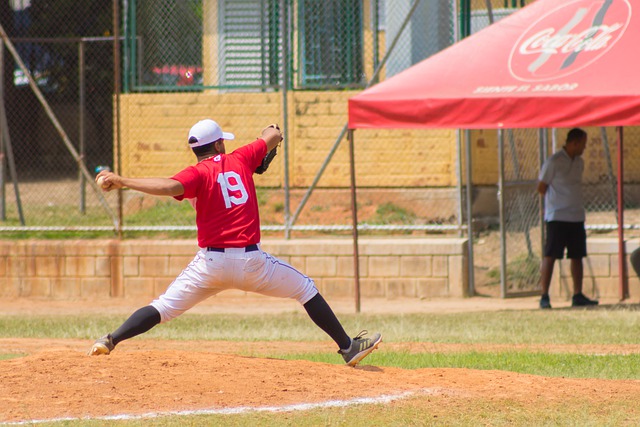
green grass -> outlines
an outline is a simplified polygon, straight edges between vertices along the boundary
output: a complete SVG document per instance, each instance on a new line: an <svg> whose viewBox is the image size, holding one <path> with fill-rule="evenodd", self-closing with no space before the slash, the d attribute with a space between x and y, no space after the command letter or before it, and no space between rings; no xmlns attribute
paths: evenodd
<svg viewBox="0 0 640 427"><path fill-rule="evenodd" d="M635 425L628 416L629 408L615 403L609 409L606 413L598 413L591 407L589 402L581 401L577 398L547 406L525 405L521 402L500 400L497 402L489 397L466 402L457 408L447 404L448 397L433 396L411 398L393 405L376 404L372 405L359 405L342 408L331 408L281 413L257 412L233 415L165 417L132 421L91 421L87 420L37 424L43 426L95 427L97 426L158 427L223 426L228 427L274 427L291 426L300 427L333 426L365 427L376 426L476 426L484 425L499 426L551 426L566 425L586 427L593 426L608 426Z"/></svg>
<svg viewBox="0 0 640 427"><path fill-rule="evenodd" d="M168 224L173 225L195 225L195 209L186 201L180 202L170 199L158 201L152 208L142 209L135 213L127 215L125 219L127 225L164 225Z"/></svg>
<svg viewBox="0 0 640 427"><path fill-rule="evenodd" d="M129 231L124 233L123 238L195 238L195 209L187 202L179 202L172 199L161 199L152 206L133 213L125 214L124 223L128 226L161 226L165 225L194 226L194 230L164 231ZM76 227L105 226L109 227L113 226L112 220L101 206L88 206L84 214L80 212L77 206L63 205L30 205L25 211L25 222L27 226L71 226ZM7 231L1 233L2 238L9 239L25 239L29 238L50 239L80 239L115 238L114 231ZM2 225L6 226L21 226L17 213L9 210L7 214L8 218Z"/></svg>
<svg viewBox="0 0 640 427"><path fill-rule="evenodd" d="M540 261L539 257L526 254L522 254L507 263L507 282L515 289L527 289L538 283L540 274ZM500 268L493 268L487 272L487 277L492 279L491 285L500 283Z"/></svg>
<svg viewBox="0 0 640 427"><path fill-rule="evenodd" d="M639 312L631 309L610 310L601 308L592 310L510 311L440 314L422 313L383 315L361 314L343 314L339 316L347 331L355 333L362 329L382 331L386 342L479 343L510 344L636 344L640 325ZM206 315L188 313L176 320L153 329L144 336L163 339L188 340L277 341L282 340L302 341L309 340L323 340L327 337L303 313L291 312L279 314L240 315L236 314ZM125 320L126 316L109 315L17 316L0 316L0 337L69 338L91 338L107 330L112 330Z"/></svg>
<svg viewBox="0 0 640 427"><path fill-rule="evenodd" d="M23 354L21 354L3 353L0 353L0 362L1 360L5 360L22 357L26 356Z"/></svg>
<svg viewBox="0 0 640 427"><path fill-rule="evenodd" d="M640 354L618 355L590 355L566 353L558 353L552 354L534 351L495 351L481 352L475 351L436 353L401 353L388 351L383 347L368 357L367 363L377 366L400 367L407 369L432 368L461 368L485 370L497 370L552 377L615 379L639 379ZM252 354L252 356L273 357L288 360L308 360L325 363L340 364L341 362L335 355L326 353L272 354Z"/></svg>
<svg viewBox="0 0 640 427"><path fill-rule="evenodd" d="M373 224L413 224L416 218L416 214L406 209L389 202L380 205L377 208L374 216L367 222Z"/></svg>
<svg viewBox="0 0 640 427"><path fill-rule="evenodd" d="M594 412L587 402L573 401L568 405L551 404L552 410L547 407L523 406L521 402L509 402L502 401L498 404L490 398L468 402L463 407L442 409L437 407L438 403L446 403L446 399L440 397L408 399L405 404L387 405L381 404L285 413L275 413L262 412L233 415L166 417L133 421L81 421L37 424L43 426L67 426L71 427L120 426L135 427L139 426L186 427L194 426L257 427L278 427L289 426L302 427L335 426L365 427L376 426L401 426L406 427L429 426L512 426L516 425L529 426L577 426L581 427L635 425L625 414L626 407L616 407L603 416Z"/></svg>
<svg viewBox="0 0 640 427"><path fill-rule="evenodd" d="M466 402L458 407L447 405L448 397L433 396L411 398L392 405L377 404L373 405L357 405L344 408L330 408L282 413L254 412L235 415L204 415L163 417L130 421L91 421L87 420L37 424L41 426L64 426L73 427L82 426L93 427L97 426L158 427L222 426L229 427L272 427L293 426L297 427L340 426L362 427L381 426L415 427L420 426L479 426L483 425L500 426L552 426L565 425L586 427L593 426L607 426L636 425L628 407L616 402L609 406L606 411L596 411L587 401L569 401L541 406L529 405L514 401L495 400L490 397Z"/></svg>
<svg viewBox="0 0 640 427"><path fill-rule="evenodd" d="M26 225L49 226L59 226L63 225L78 226L108 226L113 224L109 215L101 205L87 205L83 214L77 205L71 204L39 204L33 203L23 208ZM126 225L193 225L195 221L195 211L189 202L179 202L170 198L159 198L147 207L125 215ZM7 220L5 225L19 226L19 216L15 207L10 205L7 211Z"/></svg>

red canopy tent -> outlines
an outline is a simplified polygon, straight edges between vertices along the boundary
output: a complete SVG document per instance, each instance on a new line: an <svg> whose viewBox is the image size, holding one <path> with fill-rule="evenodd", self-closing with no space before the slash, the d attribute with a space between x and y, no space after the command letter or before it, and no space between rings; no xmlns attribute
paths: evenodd
<svg viewBox="0 0 640 427"><path fill-rule="evenodd" d="M570 127L579 126L619 126L640 124L640 79L638 75L639 59L636 48L640 43L640 8L634 15L629 0L538 0L515 13L383 82L349 99L349 128L461 128L465 129Z"/></svg>
<svg viewBox="0 0 640 427"><path fill-rule="evenodd" d="M447 128L480 129L545 128L587 126L618 126L618 205L622 207L622 125L640 125L640 79L638 73L640 58L637 54L637 47L640 43L640 9L634 12L630 0L538 0L513 14L398 74L350 98L348 108L350 130L361 128ZM618 209L620 272L625 271L622 209ZM621 299L627 297L621 273Z"/></svg>

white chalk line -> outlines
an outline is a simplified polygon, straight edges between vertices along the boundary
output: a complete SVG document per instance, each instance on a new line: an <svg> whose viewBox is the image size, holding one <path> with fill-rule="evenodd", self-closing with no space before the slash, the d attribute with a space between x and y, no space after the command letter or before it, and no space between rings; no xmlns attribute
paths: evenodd
<svg viewBox="0 0 640 427"><path fill-rule="evenodd" d="M375 397L362 397L345 400L332 400L323 402L311 403L304 403L280 406L268 406L256 407L244 406L229 408L217 408L196 410L155 412L133 415L135 414L124 414L94 417L86 417L78 418L70 417L47 419L18 421L16 422L0 422L0 425L23 425L71 421L86 421L133 420L148 419L172 416L215 415L231 415L248 413L253 412L282 412L303 411L336 407L344 407L356 405L388 403L410 397L418 393L414 391L409 391L397 394L383 395ZM422 389L417 392L432 394L436 390Z"/></svg>

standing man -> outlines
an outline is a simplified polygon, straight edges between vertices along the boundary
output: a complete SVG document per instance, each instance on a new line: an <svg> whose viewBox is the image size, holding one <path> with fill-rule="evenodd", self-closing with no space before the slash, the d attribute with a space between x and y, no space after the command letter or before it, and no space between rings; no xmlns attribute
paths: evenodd
<svg viewBox="0 0 640 427"><path fill-rule="evenodd" d="M171 196L179 200L187 199L195 208L199 250L194 259L157 299L133 313L117 330L96 340L89 352L90 355L108 354L122 341L146 332L156 325L177 317L200 302L226 289L238 289L270 296L295 299L302 304L312 321L335 341L346 364L354 366L375 349L382 340L379 332L367 338L365 330L352 339L346 333L330 307L316 289L314 281L291 266L263 251L260 246L260 222L253 173L265 171L283 137L278 125L269 125L255 141L226 154L225 141L234 139L234 135L223 131L214 120L202 120L194 125L189 132L189 145L197 158L197 163L184 169L170 178L127 178L108 171L101 171L95 179L105 192L125 187L152 195Z"/></svg>
<svg viewBox="0 0 640 427"><path fill-rule="evenodd" d="M583 277L583 265L582 258L587 255L586 247L585 212L582 190L582 176L584 168L584 162L581 156L586 148L587 134L583 129L575 128L568 132L565 144L562 149L555 153L545 161L540 172L537 192L545 197L546 240L541 268L541 277L542 295L540 301L540 309L551 309L549 289L556 259L563 259L566 247L570 265L573 287L572 307L597 305L598 301L591 300L582 293Z"/></svg>

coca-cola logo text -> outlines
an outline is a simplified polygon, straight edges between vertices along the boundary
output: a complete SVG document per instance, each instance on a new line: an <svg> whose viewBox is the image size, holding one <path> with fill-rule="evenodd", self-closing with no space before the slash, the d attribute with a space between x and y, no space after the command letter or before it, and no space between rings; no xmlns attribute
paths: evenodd
<svg viewBox="0 0 640 427"><path fill-rule="evenodd" d="M520 54L552 53L554 54L561 53L579 52L584 50L589 51L594 51L606 48L613 36L611 35L621 28L622 24L615 24L611 26L603 25L592 27L586 30L576 34L559 35L554 28L544 29L523 42L519 49Z"/></svg>
<svg viewBox="0 0 640 427"><path fill-rule="evenodd" d="M631 14L631 7L627 0L577 0L565 4L549 12L525 30L512 49L509 59L509 68L512 75L521 81L541 81L570 75L586 67L601 57L615 45L627 28Z"/></svg>

